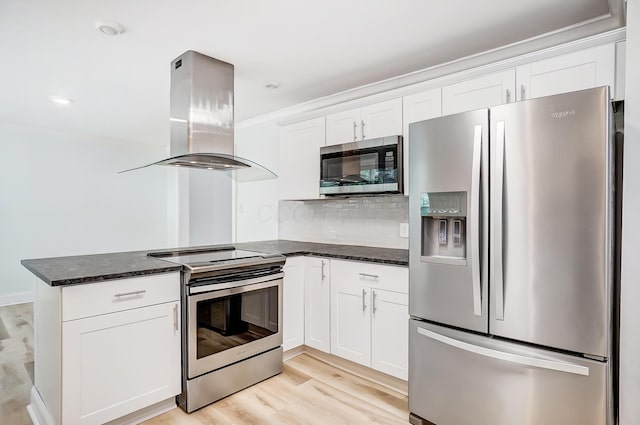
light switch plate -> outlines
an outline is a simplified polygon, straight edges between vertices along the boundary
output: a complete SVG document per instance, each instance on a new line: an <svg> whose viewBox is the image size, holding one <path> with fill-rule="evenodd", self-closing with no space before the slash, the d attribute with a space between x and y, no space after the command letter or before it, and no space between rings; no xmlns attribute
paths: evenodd
<svg viewBox="0 0 640 425"><path fill-rule="evenodd" d="M409 229L408 224L409 223L400 223L399 232L399 236L403 238L408 238Z"/></svg>

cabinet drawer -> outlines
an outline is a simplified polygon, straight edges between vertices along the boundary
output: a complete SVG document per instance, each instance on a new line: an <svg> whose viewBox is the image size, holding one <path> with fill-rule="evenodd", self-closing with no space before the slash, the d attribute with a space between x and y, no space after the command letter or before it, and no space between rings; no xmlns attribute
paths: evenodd
<svg viewBox="0 0 640 425"><path fill-rule="evenodd" d="M401 266L392 266L361 262L343 261L331 259L331 266L332 280L359 283L363 286L397 292L404 293L408 293L408 268Z"/></svg>
<svg viewBox="0 0 640 425"><path fill-rule="evenodd" d="M170 273L145 276L72 286L62 288L62 320L66 321L136 308L180 300L180 273Z"/></svg>

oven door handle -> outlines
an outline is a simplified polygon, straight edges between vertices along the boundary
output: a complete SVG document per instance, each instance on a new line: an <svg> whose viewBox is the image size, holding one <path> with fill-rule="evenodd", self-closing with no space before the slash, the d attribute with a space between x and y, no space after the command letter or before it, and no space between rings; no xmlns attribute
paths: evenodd
<svg viewBox="0 0 640 425"><path fill-rule="evenodd" d="M281 279L284 277L284 272L272 274L270 275L236 281L221 283L216 283L205 285L193 286L189 286L188 291L189 295L194 295L208 292L226 290L245 287L245 286L263 283ZM235 291L226 291L230 293L245 292L237 290Z"/></svg>

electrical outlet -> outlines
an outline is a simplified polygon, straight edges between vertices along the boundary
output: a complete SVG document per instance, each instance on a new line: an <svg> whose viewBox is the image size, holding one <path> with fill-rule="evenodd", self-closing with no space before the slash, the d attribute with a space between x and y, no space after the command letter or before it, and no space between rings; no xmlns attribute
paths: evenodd
<svg viewBox="0 0 640 425"><path fill-rule="evenodd" d="M400 237L404 238L408 238L409 230L409 228L408 223L400 223L399 234Z"/></svg>

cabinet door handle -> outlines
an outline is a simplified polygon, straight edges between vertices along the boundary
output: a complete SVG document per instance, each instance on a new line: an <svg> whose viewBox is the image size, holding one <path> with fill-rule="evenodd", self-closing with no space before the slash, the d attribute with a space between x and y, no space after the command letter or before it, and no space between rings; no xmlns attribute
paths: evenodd
<svg viewBox="0 0 640 425"><path fill-rule="evenodd" d="M511 96L510 89L506 89L506 103L510 103L511 100Z"/></svg>
<svg viewBox="0 0 640 425"><path fill-rule="evenodd" d="M362 119L361 121L361 139L364 140L365 138L365 123Z"/></svg>
<svg viewBox="0 0 640 425"><path fill-rule="evenodd" d="M526 91L524 84L521 84L521 99L519 100L525 100L526 96L525 97Z"/></svg>
<svg viewBox="0 0 640 425"><path fill-rule="evenodd" d="M366 304L365 300L366 296L366 290L364 289L362 289L362 311L364 312L366 309Z"/></svg>
<svg viewBox="0 0 640 425"><path fill-rule="evenodd" d="M136 290L138 291L134 291L122 293L118 293L114 294L114 297L118 298L128 296L135 296L140 295L147 292L145 291L147 290Z"/></svg>
<svg viewBox="0 0 640 425"><path fill-rule="evenodd" d="M375 314L377 309L376 306L376 300L377 294L374 289L372 292L372 313Z"/></svg>
<svg viewBox="0 0 640 425"><path fill-rule="evenodd" d="M354 120L353 125L353 136L354 142L357 141L357 137L356 132L357 128L357 124Z"/></svg>
<svg viewBox="0 0 640 425"><path fill-rule="evenodd" d="M321 262L321 278L324 282L325 277L326 279L325 270L325 263L323 259Z"/></svg>
<svg viewBox="0 0 640 425"><path fill-rule="evenodd" d="M178 320L178 304L175 304L173 309L174 319L174 331L178 332L179 331Z"/></svg>
<svg viewBox="0 0 640 425"><path fill-rule="evenodd" d="M379 279L379 275L370 274L366 273L360 273L358 274L362 277L367 277L375 279Z"/></svg>

